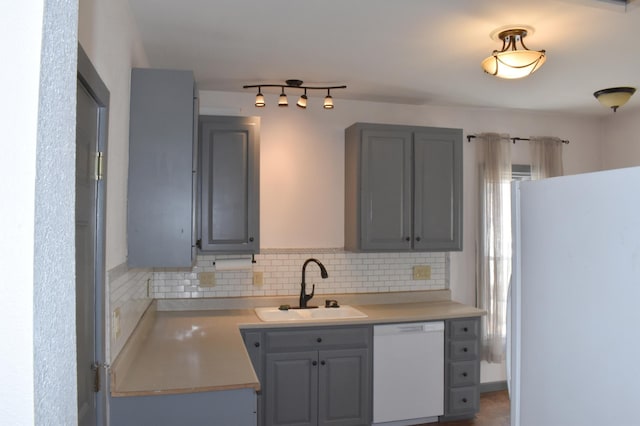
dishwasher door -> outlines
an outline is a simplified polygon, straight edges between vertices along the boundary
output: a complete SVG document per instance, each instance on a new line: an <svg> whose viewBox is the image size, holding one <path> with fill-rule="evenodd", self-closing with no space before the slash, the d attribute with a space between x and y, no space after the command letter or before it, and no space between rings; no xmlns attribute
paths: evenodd
<svg viewBox="0 0 640 426"><path fill-rule="evenodd" d="M437 416L442 415L444 410L444 321L395 324L374 326L373 371L373 424L404 425L437 421Z"/></svg>

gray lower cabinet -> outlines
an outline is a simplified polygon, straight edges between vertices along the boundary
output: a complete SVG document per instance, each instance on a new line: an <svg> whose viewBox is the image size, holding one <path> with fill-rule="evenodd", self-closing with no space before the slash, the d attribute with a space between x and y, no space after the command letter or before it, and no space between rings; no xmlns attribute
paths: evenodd
<svg viewBox="0 0 640 426"><path fill-rule="evenodd" d="M188 71L149 69L133 69L131 76L130 120L127 219L128 265L132 267L191 267L195 258L195 202L197 155L196 145L197 99L193 73Z"/></svg>
<svg viewBox="0 0 640 426"><path fill-rule="evenodd" d="M200 159L200 248L202 252L223 253L257 253L259 249L259 143L260 121L257 117L199 116Z"/></svg>
<svg viewBox="0 0 640 426"><path fill-rule="evenodd" d="M345 249L355 251L449 251L462 249L462 129L356 123L345 130Z"/></svg>
<svg viewBox="0 0 640 426"><path fill-rule="evenodd" d="M174 426L178 425L201 426L227 425L240 426L256 426L256 395L254 389L239 389L224 391L191 393L187 394L137 396L125 397L111 397L109 402L110 418L110 424L117 426L142 426L146 425L161 426Z"/></svg>
<svg viewBox="0 0 640 426"><path fill-rule="evenodd" d="M262 417L266 426L285 425L318 425L355 426L371 424L371 328L367 326L337 328L323 327L270 331L265 332L264 384L264 412Z"/></svg>
<svg viewBox="0 0 640 426"><path fill-rule="evenodd" d="M445 402L444 416L440 417L441 421L453 420L473 417L479 410L480 360L480 317L447 320L445 324Z"/></svg>

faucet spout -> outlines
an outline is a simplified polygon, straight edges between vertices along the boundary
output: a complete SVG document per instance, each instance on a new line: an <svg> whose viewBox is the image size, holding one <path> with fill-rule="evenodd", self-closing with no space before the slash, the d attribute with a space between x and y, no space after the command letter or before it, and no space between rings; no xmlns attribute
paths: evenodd
<svg viewBox="0 0 640 426"><path fill-rule="evenodd" d="M328 278L328 274L326 268L321 262L314 258L310 258L305 261L302 268L301 293L300 291L299 306L301 308L307 308L307 302L313 298L315 291L315 283L312 287L312 292L309 294L306 293L306 278L305 280L306 272L306 268L309 263L312 262L316 263L320 267L321 278L324 279Z"/></svg>

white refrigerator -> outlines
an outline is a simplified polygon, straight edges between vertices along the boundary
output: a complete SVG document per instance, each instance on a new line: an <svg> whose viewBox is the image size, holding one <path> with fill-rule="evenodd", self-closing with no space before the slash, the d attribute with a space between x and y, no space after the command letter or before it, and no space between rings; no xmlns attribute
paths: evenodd
<svg viewBox="0 0 640 426"><path fill-rule="evenodd" d="M512 220L514 252L510 300L510 323L508 339L508 372L511 402L511 426L565 426L640 425L640 167L516 183L512 187Z"/></svg>

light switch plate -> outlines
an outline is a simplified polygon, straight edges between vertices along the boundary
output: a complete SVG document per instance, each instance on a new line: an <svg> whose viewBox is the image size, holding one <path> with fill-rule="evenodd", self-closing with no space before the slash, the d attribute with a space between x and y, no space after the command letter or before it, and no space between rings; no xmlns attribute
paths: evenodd
<svg viewBox="0 0 640 426"><path fill-rule="evenodd" d="M254 271L253 274L253 285L255 286L259 286L263 285L264 281L262 280L264 279L262 271Z"/></svg>
<svg viewBox="0 0 640 426"><path fill-rule="evenodd" d="M120 337L121 332L120 323L120 308L118 307L113 311L112 322L112 331L113 335L116 340Z"/></svg>
<svg viewBox="0 0 640 426"><path fill-rule="evenodd" d="M199 284L200 282L200 287L212 287L216 285L216 281L215 272L202 272L198 274Z"/></svg>
<svg viewBox="0 0 640 426"><path fill-rule="evenodd" d="M427 280L431 279L431 266L427 265L417 265L413 267L413 280Z"/></svg>

